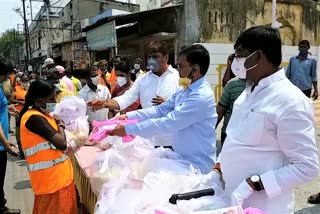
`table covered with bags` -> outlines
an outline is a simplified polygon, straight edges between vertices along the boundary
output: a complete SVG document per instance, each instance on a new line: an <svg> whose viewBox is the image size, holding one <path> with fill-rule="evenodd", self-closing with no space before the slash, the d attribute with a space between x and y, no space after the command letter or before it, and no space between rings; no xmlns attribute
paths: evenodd
<svg viewBox="0 0 320 214"><path fill-rule="evenodd" d="M210 213L214 214L223 213L264 213L254 209L243 211L241 207L230 207L230 199L225 196L220 176L214 171L206 175L202 174L199 169L170 149L160 148L155 149L151 141L137 136L128 136L122 137L108 136L108 132L113 129L116 125L134 123L138 121L124 121L112 120L92 123L93 127L91 134L85 119L85 113L80 108L86 104L74 98L65 98L56 109L55 113L62 117L66 124L68 148L66 152L70 157L73 164L75 181L81 201L86 207L90 213L102 214L113 213L137 213L141 214L146 213L168 214L179 213Z"/></svg>

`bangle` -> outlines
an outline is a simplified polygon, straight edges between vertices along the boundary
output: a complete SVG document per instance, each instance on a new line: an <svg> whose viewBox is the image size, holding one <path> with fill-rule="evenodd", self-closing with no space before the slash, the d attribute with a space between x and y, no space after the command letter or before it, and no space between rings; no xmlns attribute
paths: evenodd
<svg viewBox="0 0 320 214"><path fill-rule="evenodd" d="M58 127L62 127L60 128L65 129L65 125L62 124L58 124Z"/></svg>

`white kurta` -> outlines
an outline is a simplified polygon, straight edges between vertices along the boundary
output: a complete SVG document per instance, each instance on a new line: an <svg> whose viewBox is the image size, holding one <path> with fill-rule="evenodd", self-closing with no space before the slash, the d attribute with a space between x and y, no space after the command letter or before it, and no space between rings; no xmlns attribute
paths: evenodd
<svg viewBox="0 0 320 214"><path fill-rule="evenodd" d="M244 207L255 207L271 214L282 214L293 213L294 207L293 189L298 186L306 183L318 176L319 168L319 159L315 139L313 107L311 101L285 77L284 70L280 70L274 74L261 80L252 92L249 85L246 89L234 103L233 112L227 128L227 138L224 144L220 157L222 171L225 181L227 194L231 194L243 180L255 174L260 175L266 191L256 192L244 202Z"/></svg>
<svg viewBox="0 0 320 214"><path fill-rule="evenodd" d="M155 75L151 71L140 77L136 80L129 90L125 92L122 96L116 97L114 98L118 103L120 107L120 111L132 105L135 101L140 100L141 105L143 109L148 108L153 106L151 100L157 96L163 97L167 100L175 93L180 89L179 82L179 72L170 65L167 70L160 76ZM171 145L172 137L168 135L169 136L156 136L151 139L155 146L167 146Z"/></svg>

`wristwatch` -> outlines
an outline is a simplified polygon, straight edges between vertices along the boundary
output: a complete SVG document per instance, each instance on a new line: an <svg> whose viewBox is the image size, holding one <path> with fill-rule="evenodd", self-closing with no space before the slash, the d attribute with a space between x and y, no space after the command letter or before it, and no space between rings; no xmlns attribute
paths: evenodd
<svg viewBox="0 0 320 214"><path fill-rule="evenodd" d="M251 181L256 191L261 191L262 189L261 184L261 180L259 175L254 175L250 177L250 181Z"/></svg>

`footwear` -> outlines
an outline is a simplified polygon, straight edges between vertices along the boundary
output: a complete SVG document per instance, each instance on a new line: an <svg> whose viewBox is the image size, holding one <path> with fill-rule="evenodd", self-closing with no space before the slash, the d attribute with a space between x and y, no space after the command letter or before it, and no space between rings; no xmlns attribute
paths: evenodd
<svg viewBox="0 0 320 214"><path fill-rule="evenodd" d="M10 209L6 207L6 208L0 211L1 214L20 214L21 212L21 210L19 209Z"/></svg>
<svg viewBox="0 0 320 214"><path fill-rule="evenodd" d="M313 195L312 195L308 198L308 202L311 204L320 204L320 193L317 194Z"/></svg>

